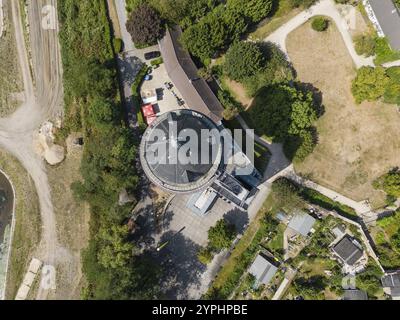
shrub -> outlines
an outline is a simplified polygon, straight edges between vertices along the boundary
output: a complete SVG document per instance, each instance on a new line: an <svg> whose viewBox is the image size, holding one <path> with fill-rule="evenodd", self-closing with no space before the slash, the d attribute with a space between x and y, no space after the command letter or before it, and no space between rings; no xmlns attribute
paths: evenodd
<svg viewBox="0 0 400 320"><path fill-rule="evenodd" d="M312 20L312 28L316 31L321 32L325 31L328 27L329 23L328 19L327 19L323 17L317 17Z"/></svg>
<svg viewBox="0 0 400 320"><path fill-rule="evenodd" d="M374 68L372 67L363 67L358 69L356 78L353 80L352 87L352 92L355 99L358 104L366 100L369 101L375 101L384 95L386 89L389 82L389 78L386 74L385 68L381 67Z"/></svg>
<svg viewBox="0 0 400 320"><path fill-rule="evenodd" d="M374 55L375 53L375 45L376 43L374 37L373 37L369 35L360 35L356 36L354 41L355 43L355 49L358 55L364 55L365 57L369 57Z"/></svg>
<svg viewBox="0 0 400 320"><path fill-rule="evenodd" d="M122 52L123 48L123 40L119 38L113 38L113 43L114 49L117 54Z"/></svg>
<svg viewBox="0 0 400 320"><path fill-rule="evenodd" d="M400 51L396 51L392 50L387 39L388 38L384 38L376 37L375 42L375 49L376 57L374 61L375 65L380 65L387 62L398 60L400 59Z"/></svg>
<svg viewBox="0 0 400 320"><path fill-rule="evenodd" d="M157 66L163 63L163 59L164 58L160 57L156 59L155 59L150 62L151 66Z"/></svg>
<svg viewBox="0 0 400 320"><path fill-rule="evenodd" d="M379 189L384 190L387 194L397 198L400 198L400 169L398 168L394 168L391 170L386 174L374 181L373 185L375 189Z"/></svg>
<svg viewBox="0 0 400 320"><path fill-rule="evenodd" d="M197 255L198 260L203 264L206 265L210 263L213 259L213 253L211 249L207 247L208 248L204 248L200 249Z"/></svg>

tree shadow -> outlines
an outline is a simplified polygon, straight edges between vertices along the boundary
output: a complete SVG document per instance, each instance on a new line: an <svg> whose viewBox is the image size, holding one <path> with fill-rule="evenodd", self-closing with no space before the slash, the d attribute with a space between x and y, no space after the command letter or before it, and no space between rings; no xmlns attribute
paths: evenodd
<svg viewBox="0 0 400 320"><path fill-rule="evenodd" d="M160 244L169 241L168 245L159 252L152 253L153 258L162 268L162 273L160 286L168 299L187 299L191 298L190 290L200 289L201 281L201 276L206 270L206 266L199 262L197 258L197 254L201 247L183 235L172 231L169 231L161 236Z"/></svg>
<svg viewBox="0 0 400 320"><path fill-rule="evenodd" d="M225 214L223 217L228 223L235 225L236 231L239 233L243 233L245 229L249 222L249 220L248 213L244 211L237 209L233 209Z"/></svg>

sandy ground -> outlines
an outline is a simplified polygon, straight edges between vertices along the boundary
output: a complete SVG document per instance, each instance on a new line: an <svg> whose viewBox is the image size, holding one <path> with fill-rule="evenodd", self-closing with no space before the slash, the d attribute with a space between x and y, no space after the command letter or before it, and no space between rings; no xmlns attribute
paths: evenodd
<svg viewBox="0 0 400 320"><path fill-rule="evenodd" d="M56 223L49 184L43 160L33 151L33 134L43 122L62 113L62 74L57 30L46 30L42 28L42 7L49 4L56 8L56 1L35 0L37 1L28 1L28 16L30 28L31 51L33 67L33 79L31 74L21 19L21 9L18 1L12 1L12 15L16 38L18 56L24 87L24 101L17 111L7 118L0 119L0 146L14 155L31 175L38 193L41 212L42 228L42 238L36 256L47 264L56 265L60 261L64 260L66 250L59 246L57 238ZM48 296L48 292L39 290L37 298L42 300ZM35 89L33 83L37 84Z"/></svg>
<svg viewBox="0 0 400 320"><path fill-rule="evenodd" d="M235 99L242 104L245 109L249 108L251 106L253 99L249 97L248 96L244 87L241 83L237 82L226 77L225 77L223 81L225 85L227 85L234 96Z"/></svg>
<svg viewBox="0 0 400 320"><path fill-rule="evenodd" d="M312 85L322 91L325 113L317 123L320 141L314 153L306 159L304 163L296 167L297 171L308 176L315 181L339 192L357 201L369 199L374 207L384 205L384 194L373 189L371 182L392 167L400 165L400 142L398 138L398 133L400 129L400 115L396 107L378 102L355 105L350 89L352 80L355 76L355 69L340 34L333 24L326 33L318 33L312 30L309 22L290 34L287 43L288 51L298 75L299 80Z"/></svg>

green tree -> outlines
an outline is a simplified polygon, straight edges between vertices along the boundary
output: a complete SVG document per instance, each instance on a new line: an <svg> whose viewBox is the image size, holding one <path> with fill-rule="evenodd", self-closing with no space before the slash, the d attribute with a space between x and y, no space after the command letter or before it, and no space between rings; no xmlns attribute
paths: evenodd
<svg viewBox="0 0 400 320"><path fill-rule="evenodd" d="M238 42L233 44L227 52L225 59L224 68L224 72L232 79L238 81L242 81L248 77L253 76L259 73L265 66L265 59L261 50L258 44L250 42Z"/></svg>
<svg viewBox="0 0 400 320"><path fill-rule="evenodd" d="M139 4L130 15L126 25L127 30L131 34L133 42L137 45L141 46L146 45L151 45L156 43L158 39L161 39L164 33L164 29L161 18L158 14L153 8L146 4Z"/></svg>
<svg viewBox="0 0 400 320"><path fill-rule="evenodd" d="M103 245L101 249L98 254L99 263L106 268L117 269L126 266L128 262L132 259L134 246L130 243L125 240L129 234L129 230L127 226L118 226L114 225L109 228L100 228L98 235L97 234L98 239Z"/></svg>
<svg viewBox="0 0 400 320"><path fill-rule="evenodd" d="M352 84L352 92L355 99L358 104L366 100L369 101L374 101L378 99L384 95L386 89L389 82L389 78L386 74L385 68L381 67L362 67L357 71L357 75Z"/></svg>
<svg viewBox="0 0 400 320"><path fill-rule="evenodd" d="M384 190L387 194L395 197L398 198L400 197L400 169L398 168L394 168L391 170L386 174L379 178L380 179L375 180L373 184L376 189L380 189Z"/></svg>
<svg viewBox="0 0 400 320"><path fill-rule="evenodd" d="M234 225L230 224L223 219L220 219L215 226L209 229L208 234L209 246L214 249L219 250L229 248L237 233Z"/></svg>
<svg viewBox="0 0 400 320"><path fill-rule="evenodd" d="M273 2L272 0L249 0L245 1L239 0L228 0L227 7L234 10L238 12L242 12L252 23L256 23L268 16L271 11Z"/></svg>

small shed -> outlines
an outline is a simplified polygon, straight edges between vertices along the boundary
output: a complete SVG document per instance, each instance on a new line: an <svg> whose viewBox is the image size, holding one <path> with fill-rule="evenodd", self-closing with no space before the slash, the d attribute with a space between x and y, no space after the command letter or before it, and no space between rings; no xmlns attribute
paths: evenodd
<svg viewBox="0 0 400 320"><path fill-rule="evenodd" d="M276 273L278 269L266 256L261 253L256 257L256 259L255 260L249 269L249 273L253 275L256 279L256 283L255 284L257 288L260 284L268 285Z"/></svg>
<svg viewBox="0 0 400 320"><path fill-rule="evenodd" d="M296 213L290 221L288 227L297 233L305 237L310 233L314 225L316 220L311 216L308 214L304 212L301 211Z"/></svg>

